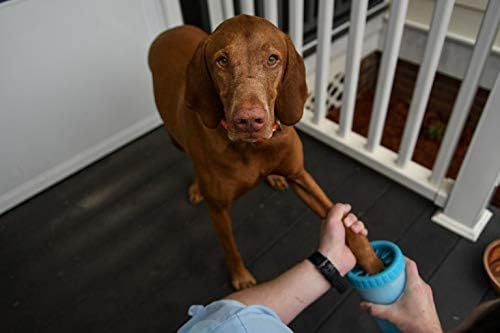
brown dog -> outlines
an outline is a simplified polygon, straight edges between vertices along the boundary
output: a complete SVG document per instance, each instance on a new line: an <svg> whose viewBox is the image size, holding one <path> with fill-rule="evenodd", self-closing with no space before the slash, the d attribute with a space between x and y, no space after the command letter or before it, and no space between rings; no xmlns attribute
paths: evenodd
<svg viewBox="0 0 500 333"><path fill-rule="evenodd" d="M257 282L244 265L234 240L228 211L233 202L240 196L266 178L274 188L283 189L287 187L287 180L300 198L323 219L333 204L304 168L302 143L292 125L301 119L307 94L304 64L288 36L264 19L243 15L225 21L210 35L192 26L185 26L166 31L156 38L150 49L149 62L153 77L155 101L172 141L189 155L193 163L195 173L193 182L189 189L189 198L192 203L197 203L205 198L212 222L222 243L233 286L237 289L247 288ZM366 238L348 232L348 243L362 265L377 270L381 264L373 253Z"/></svg>

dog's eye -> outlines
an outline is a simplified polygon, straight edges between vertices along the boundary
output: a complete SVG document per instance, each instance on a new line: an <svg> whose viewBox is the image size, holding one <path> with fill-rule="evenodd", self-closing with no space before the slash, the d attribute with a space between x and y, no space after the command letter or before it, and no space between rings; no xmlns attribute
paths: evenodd
<svg viewBox="0 0 500 333"><path fill-rule="evenodd" d="M273 54L268 57L268 65L270 66L274 66L279 60L278 56L274 54Z"/></svg>
<svg viewBox="0 0 500 333"><path fill-rule="evenodd" d="M224 67L228 65L229 61L228 57L224 56L221 56L217 58L216 61L218 65Z"/></svg>

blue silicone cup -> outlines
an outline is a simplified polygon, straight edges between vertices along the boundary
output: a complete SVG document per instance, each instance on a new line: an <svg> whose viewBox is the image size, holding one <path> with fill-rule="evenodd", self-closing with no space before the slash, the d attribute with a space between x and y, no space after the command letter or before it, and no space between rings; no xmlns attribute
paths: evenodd
<svg viewBox="0 0 500 333"><path fill-rule="evenodd" d="M405 266L405 260L401 251L397 245L389 241L381 240L377 241L372 241L371 244L377 256L381 259L385 266L384 270L374 275L370 275L357 266L347 274L347 278L363 299L368 302L380 304L392 304L398 299L404 290L406 281ZM394 325L387 321L375 318L376 321L382 332L389 333L400 332Z"/></svg>

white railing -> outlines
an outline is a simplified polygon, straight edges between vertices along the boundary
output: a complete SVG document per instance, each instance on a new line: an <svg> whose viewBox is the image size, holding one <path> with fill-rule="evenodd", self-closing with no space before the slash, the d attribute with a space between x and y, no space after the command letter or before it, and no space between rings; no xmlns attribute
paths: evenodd
<svg viewBox="0 0 500 333"><path fill-rule="evenodd" d="M500 177L500 155L498 146L500 142L500 113L497 109L500 104L500 77L497 78L456 181L444 177L458 141L478 86L478 82L495 37L500 19L500 1L494 0L489 1L466 74L457 97L449 123L434 166L431 170L413 161L411 161L445 40L455 0L438 0L436 4L425 52L419 71L399 152L394 152L380 145L405 23L408 0L392 1L378 79L368 137L364 137L352 131L352 127L363 42L368 0L354 0L350 18L351 26L348 38L345 89L339 125L325 118L329 67L331 63L331 42L334 0L319 0L317 48L315 56L315 111L305 110L303 119L296 127L341 151L433 201L438 206L444 208L435 214L433 221L471 240L476 240L491 216L487 208L488 201ZM289 0L290 35L299 51L303 51L304 0ZM222 21L234 15L233 0L207 0L212 30ZM264 1L264 16L274 23L278 23L278 0ZM160 2L164 9L170 6L169 13L180 13L178 0L146 0ZM254 0L239 0L242 13L255 14ZM162 14L168 27L177 25L180 21L179 17Z"/></svg>

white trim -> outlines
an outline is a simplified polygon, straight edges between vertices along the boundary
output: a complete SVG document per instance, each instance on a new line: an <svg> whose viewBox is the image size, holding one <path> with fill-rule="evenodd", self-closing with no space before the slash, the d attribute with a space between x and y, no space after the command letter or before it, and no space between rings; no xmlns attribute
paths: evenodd
<svg viewBox="0 0 500 333"><path fill-rule="evenodd" d="M487 224L487 223L492 216L492 212L487 209L484 209L481 214L479 220L475 223L473 228L468 227L456 220L444 214L442 210L440 210L434 214L431 220L435 223L465 238L474 242L478 239L481 233Z"/></svg>
<svg viewBox="0 0 500 333"><path fill-rule="evenodd" d="M103 141L89 148L70 159L63 162L20 185L0 196L0 214L1 214L58 182L91 164L101 158L123 146L158 126L162 124L162 121L158 114L154 114L122 130Z"/></svg>
<svg viewBox="0 0 500 333"><path fill-rule="evenodd" d="M472 48L475 44L475 39L450 31L448 31L446 37L448 40L456 42L467 46ZM415 29L423 32L428 33L431 27L427 24L412 20L408 18L405 23L406 27ZM495 55L500 55L500 46L493 45L492 49L492 53L497 54Z"/></svg>
<svg viewBox="0 0 500 333"><path fill-rule="evenodd" d="M448 31L446 35L447 39L472 47L475 45L475 39L471 38L452 32ZM407 19L404 26L411 28L422 31L428 33L430 29L429 25L419 22ZM493 46L492 51L497 54L500 54L500 48L496 46Z"/></svg>
<svg viewBox="0 0 500 333"><path fill-rule="evenodd" d="M453 39L448 32L438 66L438 72L452 77L458 80L462 81L464 77L469 61L472 55L474 44L467 43L463 43L454 38ZM427 30L417 28L411 25L406 24L403 36L399 57L401 59L420 65L422 61L428 34ZM487 60L479 83L480 87L491 90L495 81L498 72L500 68L500 49L497 53L494 46ZM383 18L385 30L387 23L387 19ZM381 35L382 37L386 34L382 31Z"/></svg>

